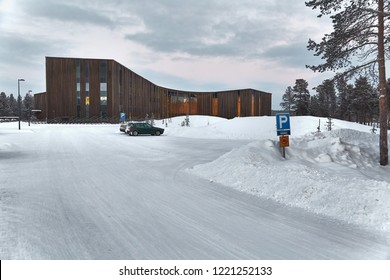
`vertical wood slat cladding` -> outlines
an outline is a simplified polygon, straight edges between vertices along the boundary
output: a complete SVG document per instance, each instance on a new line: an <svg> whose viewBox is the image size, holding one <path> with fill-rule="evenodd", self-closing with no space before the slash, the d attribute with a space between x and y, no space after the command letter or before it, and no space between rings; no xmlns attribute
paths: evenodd
<svg viewBox="0 0 390 280"><path fill-rule="evenodd" d="M233 118L237 116L258 116L271 114L271 94L252 89L234 90L214 92L191 92L174 90L158 86L145 79L117 62L113 60L92 59L58 58L46 57L46 85L47 89L46 98L46 110L48 119L61 118L59 119L73 118L77 117L76 84L76 60L80 61L80 95L81 99L80 110L82 119L86 117L86 84L87 68L89 64L89 118L101 118L99 63L106 61L107 65L107 116L114 120L119 120L120 113L125 112L128 119L143 119L147 116L157 118L165 118L188 114L214 115L226 118ZM36 98L42 101L42 97Z"/></svg>
<svg viewBox="0 0 390 280"><path fill-rule="evenodd" d="M212 98L213 94L211 93L207 94L197 94L197 111L199 115L212 115Z"/></svg>
<svg viewBox="0 0 390 280"><path fill-rule="evenodd" d="M238 105L237 107L238 101L238 91L227 91L223 92L219 92L217 93L218 103L218 116L230 119L236 117L238 112Z"/></svg>
<svg viewBox="0 0 390 280"><path fill-rule="evenodd" d="M71 59L46 59L46 88L48 93L53 93L47 95L48 119L52 119L60 117L63 118L68 118L76 115L76 67L75 60Z"/></svg>
<svg viewBox="0 0 390 280"><path fill-rule="evenodd" d="M252 95L253 91L249 90L240 90L240 116L243 117L249 116L253 116L252 108L251 104L252 100Z"/></svg>
<svg viewBox="0 0 390 280"><path fill-rule="evenodd" d="M263 92L262 97L260 100L261 104L260 109L261 110L260 112L264 115L271 115L271 108L272 98L270 94L264 94Z"/></svg>
<svg viewBox="0 0 390 280"><path fill-rule="evenodd" d="M46 93L44 92L42 93L40 93L34 94L34 109L38 110L42 110L41 111L40 113L36 113L35 116L39 119L46 119L47 117L47 110L46 97Z"/></svg>

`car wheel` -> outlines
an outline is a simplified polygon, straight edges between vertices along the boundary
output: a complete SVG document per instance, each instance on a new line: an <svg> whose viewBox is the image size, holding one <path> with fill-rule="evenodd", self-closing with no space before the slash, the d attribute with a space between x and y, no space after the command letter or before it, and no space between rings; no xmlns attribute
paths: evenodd
<svg viewBox="0 0 390 280"><path fill-rule="evenodd" d="M155 134L156 136L160 136L161 132L160 131L156 131Z"/></svg>
<svg viewBox="0 0 390 280"><path fill-rule="evenodd" d="M133 136L137 136L138 134L138 132L137 131L133 131L132 134Z"/></svg>

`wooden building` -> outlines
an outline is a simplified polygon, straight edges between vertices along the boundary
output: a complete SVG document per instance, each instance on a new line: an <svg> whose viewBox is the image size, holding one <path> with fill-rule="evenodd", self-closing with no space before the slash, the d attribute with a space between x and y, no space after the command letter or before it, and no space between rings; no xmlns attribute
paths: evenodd
<svg viewBox="0 0 390 280"><path fill-rule="evenodd" d="M34 113L34 115L36 118L41 120L46 119L47 106L46 103L46 92L44 92L40 93L34 94L34 109L37 109L41 111L39 112Z"/></svg>
<svg viewBox="0 0 390 280"><path fill-rule="evenodd" d="M251 116L271 115L271 94L253 89L247 89L211 92L193 92L170 89L156 85L115 61L106 59L65 58L46 57L46 92L34 96L35 108L42 110L39 118L45 118L49 121L82 121L102 121L119 122L121 113L125 113L127 119L144 119L148 117L152 117L157 119L166 118L182 115L210 115L228 118Z"/></svg>

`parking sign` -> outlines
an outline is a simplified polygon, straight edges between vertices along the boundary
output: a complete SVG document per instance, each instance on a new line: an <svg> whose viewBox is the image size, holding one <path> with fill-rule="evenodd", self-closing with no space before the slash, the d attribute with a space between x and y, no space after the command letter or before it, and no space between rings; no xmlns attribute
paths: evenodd
<svg viewBox="0 0 390 280"><path fill-rule="evenodd" d="M290 135L290 115L287 113L283 113L281 114L276 114L276 118L277 134L278 136L283 135Z"/></svg>

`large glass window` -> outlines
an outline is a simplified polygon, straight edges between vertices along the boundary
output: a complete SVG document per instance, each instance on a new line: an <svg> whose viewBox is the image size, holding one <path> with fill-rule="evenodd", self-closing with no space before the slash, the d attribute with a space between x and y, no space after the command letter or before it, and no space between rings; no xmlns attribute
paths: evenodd
<svg viewBox="0 0 390 280"><path fill-rule="evenodd" d="M107 83L101 83L100 86L100 99L101 105L107 105Z"/></svg>
<svg viewBox="0 0 390 280"><path fill-rule="evenodd" d="M100 83L100 92L107 92L107 83Z"/></svg>
<svg viewBox="0 0 390 280"><path fill-rule="evenodd" d="M107 105L107 96L101 95L100 98L100 104L103 105Z"/></svg>
<svg viewBox="0 0 390 280"><path fill-rule="evenodd" d="M86 60L85 77L85 102L86 114L86 118L89 118L90 112L90 102L89 97L90 83L89 85L90 79L90 64L88 60Z"/></svg>
<svg viewBox="0 0 390 280"><path fill-rule="evenodd" d="M108 95L107 92L107 62L106 60L102 60L99 64L99 71L100 91L100 105L101 117L106 119L107 115Z"/></svg>
<svg viewBox="0 0 390 280"><path fill-rule="evenodd" d="M76 103L77 117L80 117L81 113L81 97L80 93L81 89L81 85L80 80L81 82L81 74L80 59L76 60Z"/></svg>
<svg viewBox="0 0 390 280"><path fill-rule="evenodd" d="M99 75L100 83L106 83L107 81L107 62L106 60L102 60L101 62L100 60L99 67Z"/></svg>

